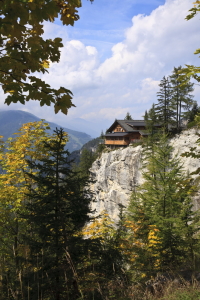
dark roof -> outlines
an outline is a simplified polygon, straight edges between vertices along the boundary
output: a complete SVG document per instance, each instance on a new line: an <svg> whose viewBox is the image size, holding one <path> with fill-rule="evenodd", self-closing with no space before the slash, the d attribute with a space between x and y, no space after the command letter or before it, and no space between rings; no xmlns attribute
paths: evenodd
<svg viewBox="0 0 200 300"><path fill-rule="evenodd" d="M136 132L136 131L138 132L139 131L133 128L134 127L138 127L143 126L141 127L145 126L144 127L146 126L146 122L143 120L115 120L115 121L110 127L107 131L108 132L112 132L115 127L117 124L121 125L123 129L127 132ZM155 127L160 126L159 124L156 124L154 125Z"/></svg>
<svg viewBox="0 0 200 300"><path fill-rule="evenodd" d="M140 131L138 132L143 136L151 135L147 132L141 131Z"/></svg>
<svg viewBox="0 0 200 300"><path fill-rule="evenodd" d="M109 133L105 134L105 137L119 136L122 137L127 135L127 133L123 132L116 132L114 133Z"/></svg>

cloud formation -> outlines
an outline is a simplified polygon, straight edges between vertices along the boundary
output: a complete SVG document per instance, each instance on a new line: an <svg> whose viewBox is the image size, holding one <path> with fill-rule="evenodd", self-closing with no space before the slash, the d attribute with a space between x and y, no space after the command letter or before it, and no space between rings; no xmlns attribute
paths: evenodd
<svg viewBox="0 0 200 300"><path fill-rule="evenodd" d="M124 118L128 110L135 119L141 118L145 110L150 108L153 102L156 102L156 94L159 89L158 85L160 80L165 76L170 75L174 67L190 63L198 65L198 58L192 53L198 48L199 36L199 21L197 17L189 21L184 20L192 4L190 0L167 0L164 5L158 7L148 15L137 15L132 18L132 26L125 31L124 40L118 43L113 46L111 56L106 58L102 63L100 59L101 53L99 53L97 48L85 44L78 40L69 40L58 25L54 27L50 24L52 32L46 24L47 32L64 37L64 47L62 51L60 63L52 65L48 75L44 75L43 78L54 87L64 86L72 90L74 94L74 103L77 107L70 110L67 118L63 115L59 115L59 121L53 113L52 108L42 109L39 112L39 106L30 103L26 108L39 116L69 127L70 121L75 118L82 118L96 124L97 131L108 128L115 118ZM196 98L200 93L199 88L195 94Z"/></svg>

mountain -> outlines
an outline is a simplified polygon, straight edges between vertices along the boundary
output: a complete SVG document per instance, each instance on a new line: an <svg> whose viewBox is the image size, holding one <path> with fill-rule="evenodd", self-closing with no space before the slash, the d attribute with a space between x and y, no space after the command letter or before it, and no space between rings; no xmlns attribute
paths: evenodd
<svg viewBox="0 0 200 300"><path fill-rule="evenodd" d="M94 122L83 120L85 119L79 118L70 118L66 120L66 126L68 126L74 130L79 130L79 128L82 128L84 131L85 132L89 133L93 138L96 137L98 137L103 129L104 129L104 125L102 128L102 124L98 124Z"/></svg>
<svg viewBox="0 0 200 300"><path fill-rule="evenodd" d="M7 140L7 138L11 137L13 133L16 133L21 126L25 123L38 121L42 120L30 113L19 110L9 110L7 111L1 111L0 114L0 135L4 135L4 140ZM51 133L56 129L56 127L60 128L61 127L68 133L69 137L69 141L67 144L67 149L71 152L75 150L79 150L84 144L91 140L91 136L83 132L81 132L69 129L48 121L48 120L45 121L49 123L51 130L48 131Z"/></svg>

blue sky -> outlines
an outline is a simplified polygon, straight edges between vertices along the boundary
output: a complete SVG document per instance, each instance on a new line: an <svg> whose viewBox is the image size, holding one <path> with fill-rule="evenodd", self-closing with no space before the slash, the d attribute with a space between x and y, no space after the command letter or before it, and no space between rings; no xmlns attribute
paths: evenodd
<svg viewBox="0 0 200 300"><path fill-rule="evenodd" d="M81 41L86 45L94 46L98 49L100 56L101 61L105 60L105 59L111 55L111 49L113 45L123 40L124 38L124 33L127 28L131 26L132 22L132 17L135 15L142 14L147 15L149 14L160 5L164 4L166 0L122 0L124 1L116 0L96 0L92 3L88 0L82 0L82 8L79 9L80 20L75 23L74 27L68 27L67 31L69 39L76 39ZM57 19L56 24L61 25L61 21Z"/></svg>
<svg viewBox="0 0 200 300"><path fill-rule="evenodd" d="M128 111L134 119L141 119L146 109L150 108L153 102L156 102L156 94L159 89L159 83L162 78L171 74L173 68L180 65L189 64L199 65L199 58L192 53L199 47L199 15L189 21L184 20L193 4L193 0L94 0L93 4L86 0L82 0L82 6L79 10L80 20L72 27L63 27L58 19L55 23L45 23L44 27L45 31L44 38L62 37L64 46L61 51L61 61L57 64L52 64L48 74L40 76L54 87L64 86L72 91L74 95L73 101L77 108L70 108L67 116L60 113L55 116L53 107L40 107L36 101L29 102L24 106L20 104L13 104L8 107L1 103L0 109L21 109L32 113L39 117L56 123L62 126L88 133L95 137L112 124L115 119L123 119ZM194 95L197 102L200 95L200 87L196 85ZM1 99L5 97L0 91Z"/></svg>

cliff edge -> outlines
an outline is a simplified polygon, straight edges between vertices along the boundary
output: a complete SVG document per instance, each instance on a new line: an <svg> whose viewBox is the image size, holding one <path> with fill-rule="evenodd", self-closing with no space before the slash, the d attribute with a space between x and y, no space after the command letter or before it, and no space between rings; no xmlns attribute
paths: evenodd
<svg viewBox="0 0 200 300"><path fill-rule="evenodd" d="M109 153L102 153L102 156L94 162L90 170L91 178L95 183L90 184L90 188L94 195L95 202L92 205L92 209L95 209L95 214L98 215L104 210L106 210L112 219L116 221L118 219L119 209L119 203L127 207L129 202L130 197L135 188L143 182L142 174L143 168L141 160L142 146L133 147L129 145L129 147L108 152ZM196 129L185 130L185 131L171 139L170 142L174 149L172 155L178 155L183 165L183 168L186 173L191 173L200 167L200 160L192 157L182 157L181 154L185 152L189 152L191 147L197 147L196 149L200 151L200 146L196 142L198 138ZM200 208L200 191L193 199L194 209L196 210ZM197 177L197 175L192 175L193 179Z"/></svg>

